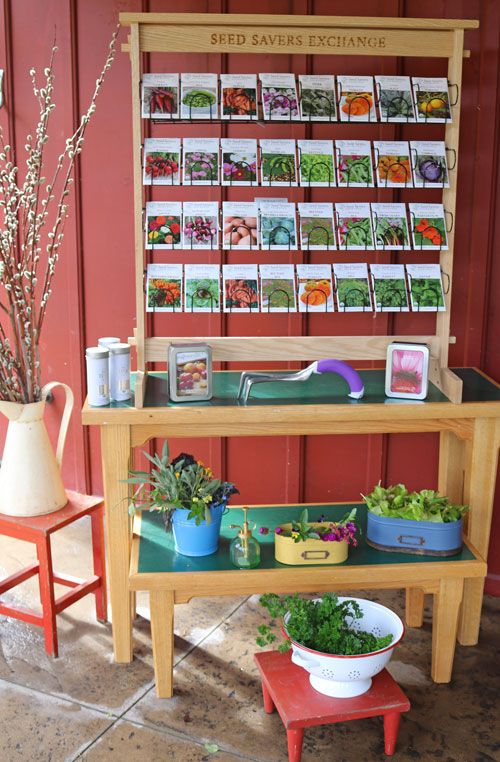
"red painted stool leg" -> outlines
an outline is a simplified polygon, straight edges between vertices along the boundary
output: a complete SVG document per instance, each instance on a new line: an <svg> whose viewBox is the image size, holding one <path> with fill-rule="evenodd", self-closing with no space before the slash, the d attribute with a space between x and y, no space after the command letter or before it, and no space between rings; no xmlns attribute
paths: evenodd
<svg viewBox="0 0 500 762"><path fill-rule="evenodd" d="M94 574L100 577L101 581L101 585L94 591L97 621L103 622L107 622L107 604L106 581L105 558L104 530L103 519L103 506L99 509L94 511L91 515L92 545L93 551L93 564Z"/></svg>
<svg viewBox="0 0 500 762"><path fill-rule="evenodd" d="M287 730L288 757L290 762L300 762L301 758L302 747L304 730L301 728L293 729Z"/></svg>
<svg viewBox="0 0 500 762"><path fill-rule="evenodd" d="M45 644L45 649L48 655L58 657L58 648L55 603L53 573L50 540L50 534L37 541L37 551L39 563L39 572L40 594L43 613L43 624Z"/></svg>
<svg viewBox="0 0 500 762"><path fill-rule="evenodd" d="M385 755L394 755L395 750L401 715L400 711L384 715L384 737Z"/></svg>
<svg viewBox="0 0 500 762"><path fill-rule="evenodd" d="M274 710L275 706L271 696L264 682L262 682L262 690L263 696L264 706L265 712L271 714Z"/></svg>

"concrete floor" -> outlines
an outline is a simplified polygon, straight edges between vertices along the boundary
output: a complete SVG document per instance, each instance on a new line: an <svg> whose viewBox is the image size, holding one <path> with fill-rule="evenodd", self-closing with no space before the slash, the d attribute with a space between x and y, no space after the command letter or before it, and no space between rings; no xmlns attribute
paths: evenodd
<svg viewBox="0 0 500 762"><path fill-rule="evenodd" d="M149 622L140 616L135 625L135 660L129 665L113 664L110 627L95 622L92 595L58 616L60 655L55 661L45 655L40 629L0 616L0 762L61 762L69 760L137 762L173 760L181 762L253 760L257 762L286 762L285 732L278 715L266 715L262 707L260 686L253 660L255 631L260 619L258 599L240 597L198 600L176 607L175 697L170 700L157 700L154 689ZM500 686L499 674L498 599L485 598L480 644L473 648L457 647L453 681L448 685L434 685L429 677L431 638L429 611L422 630L409 630L388 667L412 701L412 710L402 719L395 761L439 759L443 762L493 762L500 759L499 712L494 708ZM374 719L308 730L305 734L302 762L367 762L384 758L380 720ZM82 577L90 573L89 530L88 518L57 533L53 541L54 565L58 570ZM9 575L35 558L33 545L0 537L0 577ZM37 580L29 580L6 597L28 606L38 605ZM403 613L403 597L398 592L378 595L365 594ZM146 600L139 598L139 611L147 615Z"/></svg>

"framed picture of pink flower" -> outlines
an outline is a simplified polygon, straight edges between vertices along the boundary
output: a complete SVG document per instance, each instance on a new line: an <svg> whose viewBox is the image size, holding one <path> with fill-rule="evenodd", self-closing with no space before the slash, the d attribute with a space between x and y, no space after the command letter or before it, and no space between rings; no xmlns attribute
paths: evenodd
<svg viewBox="0 0 500 762"><path fill-rule="evenodd" d="M428 384L429 349L425 344L401 343L396 342L388 345L385 384L385 396L402 398L423 399L427 396Z"/></svg>

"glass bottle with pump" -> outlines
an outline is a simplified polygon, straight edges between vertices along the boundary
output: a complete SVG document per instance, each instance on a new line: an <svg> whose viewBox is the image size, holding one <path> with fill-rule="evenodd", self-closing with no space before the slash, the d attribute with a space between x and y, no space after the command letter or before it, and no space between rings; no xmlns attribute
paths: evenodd
<svg viewBox="0 0 500 762"><path fill-rule="evenodd" d="M244 518L243 526L230 524L230 528L236 529L240 530L237 536L231 541L230 548L230 559L233 565L239 568L254 568L260 565L260 546L258 541L253 536L249 524L247 516L248 508L243 508ZM254 530L257 525L252 521Z"/></svg>

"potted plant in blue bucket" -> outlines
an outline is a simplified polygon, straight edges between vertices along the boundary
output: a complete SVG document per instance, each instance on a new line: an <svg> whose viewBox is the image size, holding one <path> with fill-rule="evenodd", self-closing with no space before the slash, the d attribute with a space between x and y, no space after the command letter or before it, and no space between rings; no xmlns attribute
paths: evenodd
<svg viewBox="0 0 500 762"><path fill-rule="evenodd" d="M127 482L137 486L129 506L129 513L145 509L164 512L166 529L173 531L176 552L189 556L205 556L216 552L218 548L221 521L224 510L230 497L238 492L234 484L213 478L212 470L192 456L183 452L170 462L167 442L165 442L161 456L143 453L152 465L151 471L130 471L130 477Z"/></svg>

